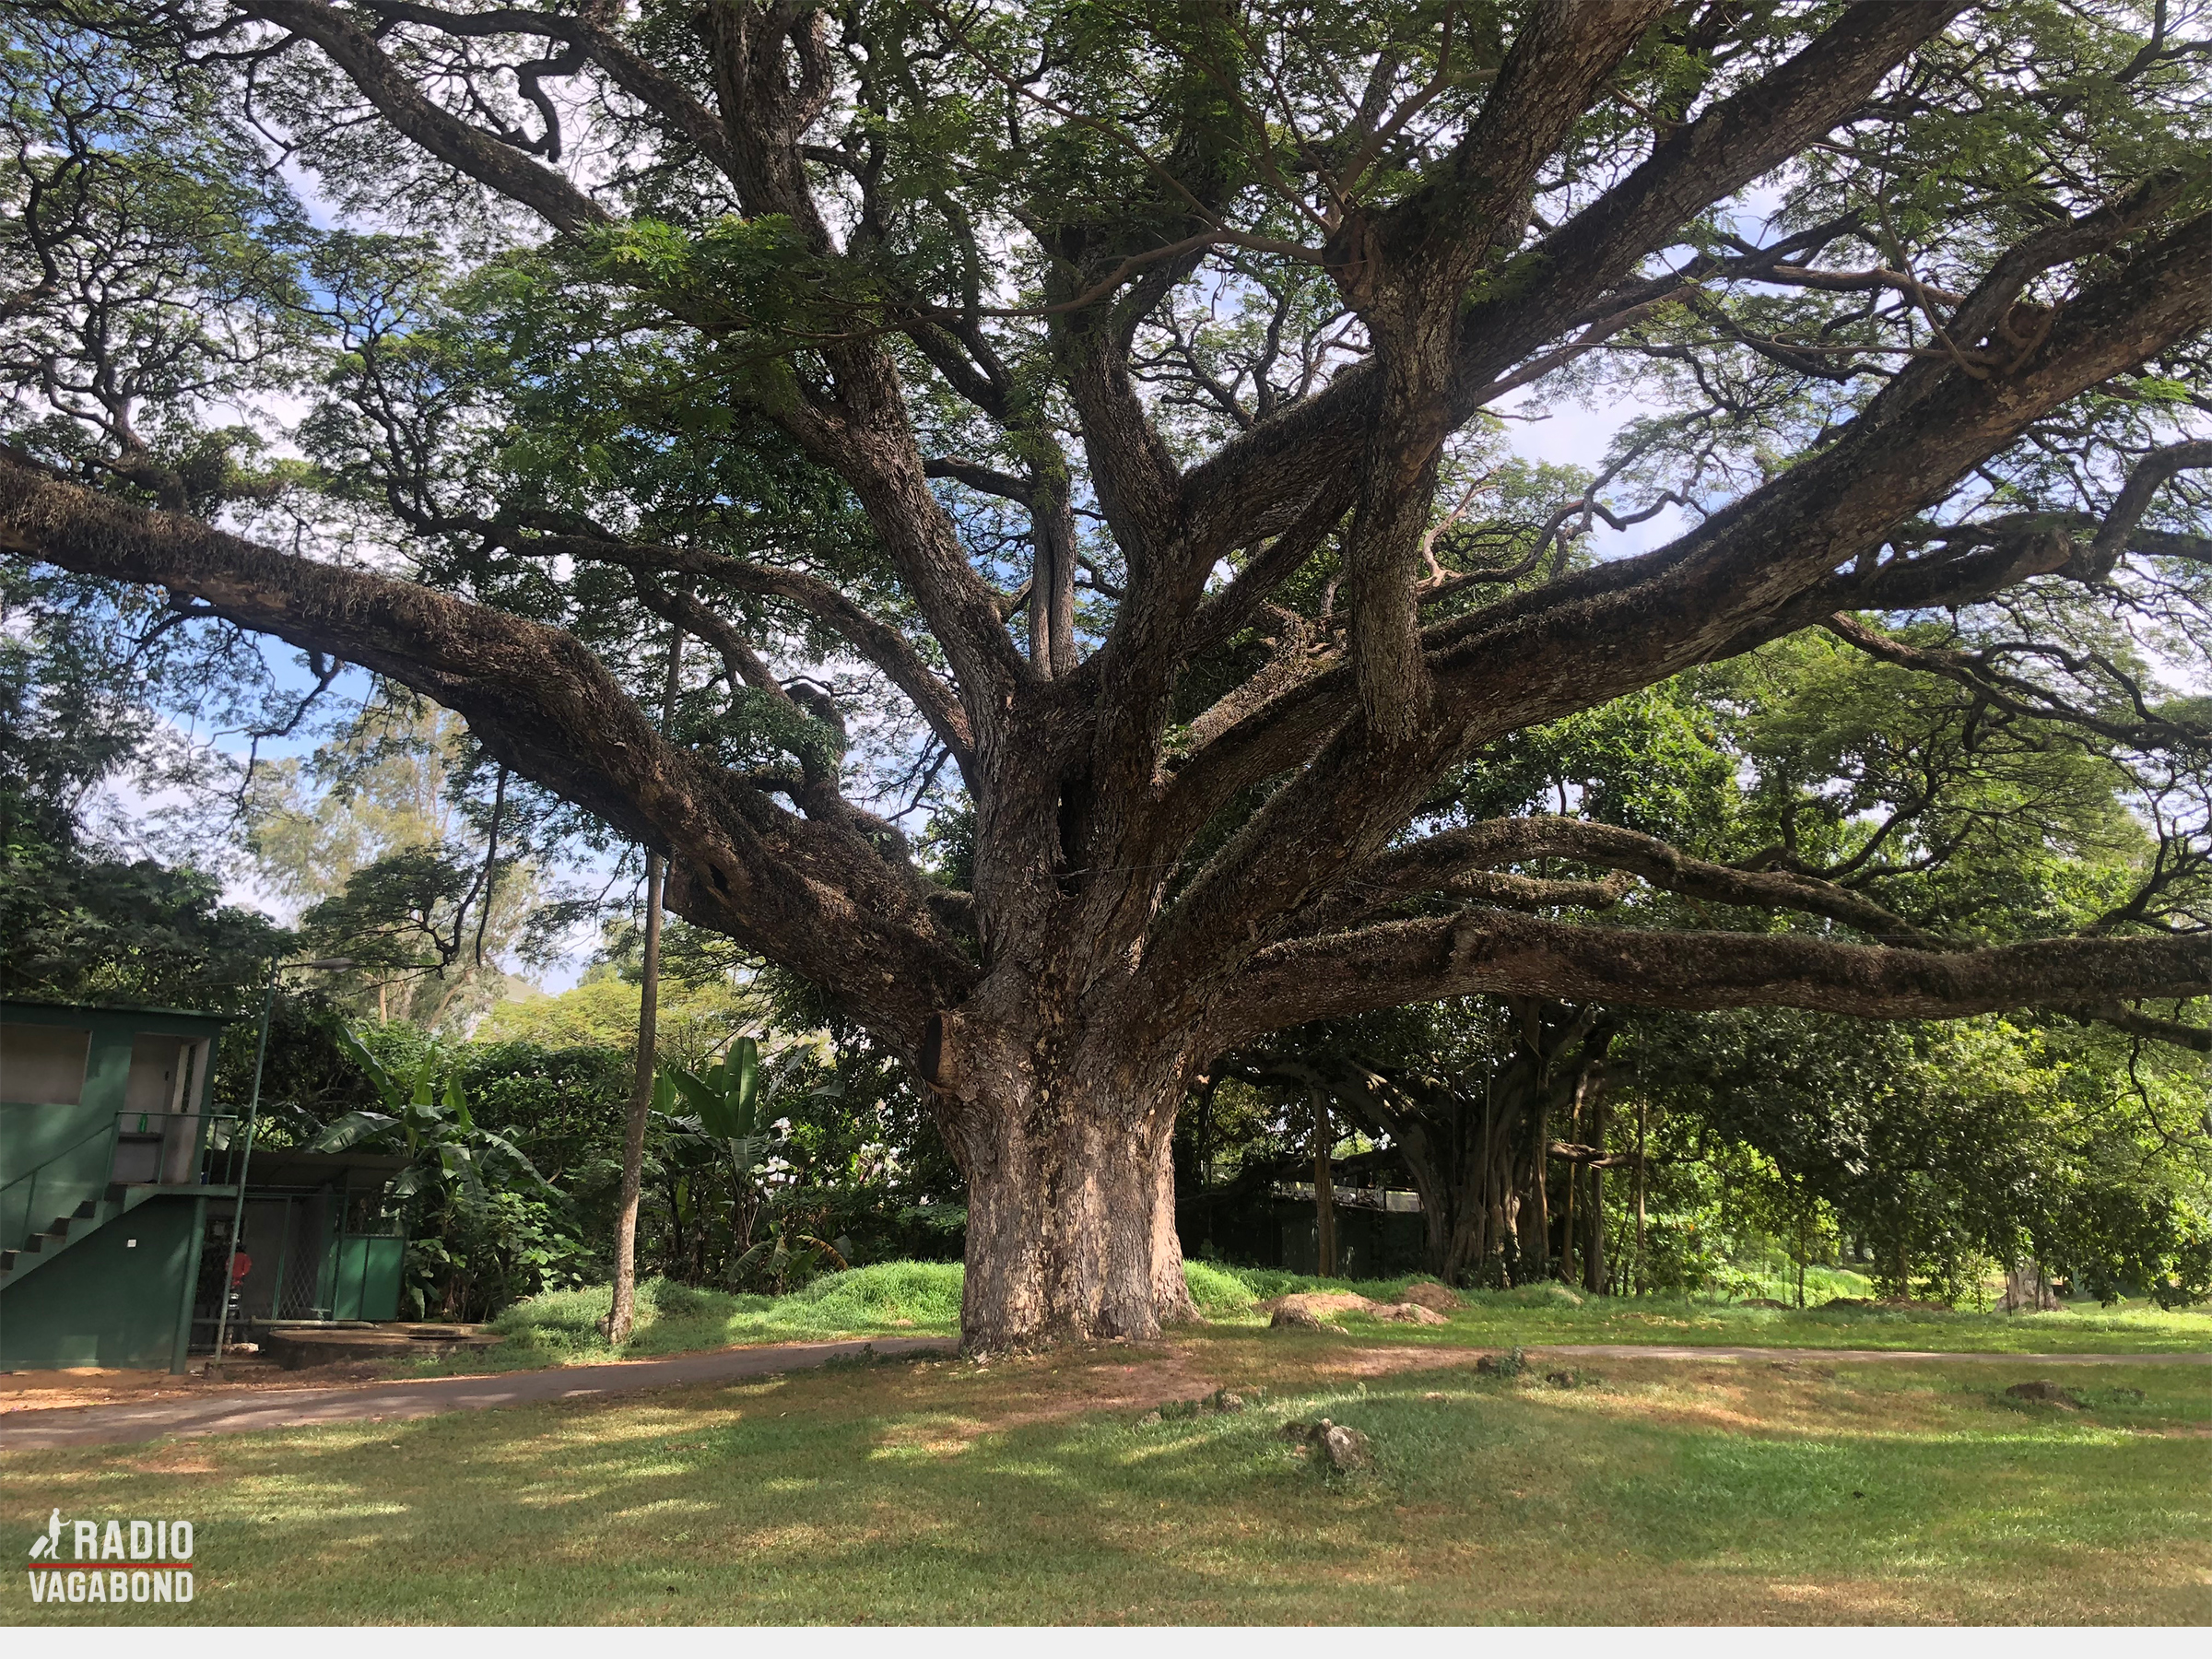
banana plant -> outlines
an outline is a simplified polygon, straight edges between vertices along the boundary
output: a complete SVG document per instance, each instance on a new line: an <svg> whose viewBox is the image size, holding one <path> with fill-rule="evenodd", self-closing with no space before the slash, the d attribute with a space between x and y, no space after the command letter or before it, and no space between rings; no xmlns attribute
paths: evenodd
<svg viewBox="0 0 2212 1659"><path fill-rule="evenodd" d="M470 1202L482 1202L488 1195L487 1172L498 1187L524 1186L546 1197L560 1196L524 1152L507 1137L476 1124L457 1075L447 1077L442 1092L437 1088L438 1057L427 1054L410 1083L404 1083L349 1032L340 1028L338 1040L371 1083L385 1111L352 1111L335 1121L306 1148L318 1153L335 1153L363 1145L397 1143L413 1161L394 1183L394 1197L405 1200L421 1191L434 1171L443 1178L449 1192L456 1185Z"/></svg>
<svg viewBox="0 0 2212 1659"><path fill-rule="evenodd" d="M673 1065L656 1076L654 1110L684 1132L714 1144L730 1165L734 1195L733 1230L739 1255L731 1271L734 1279L756 1262L764 1247L751 1244L751 1236L762 1201L759 1175L784 1143L774 1104L801 1056L800 1050L788 1053L771 1066L763 1068L757 1041L748 1037L737 1039L726 1057L700 1075ZM675 1115L679 1103L692 1108L688 1116Z"/></svg>

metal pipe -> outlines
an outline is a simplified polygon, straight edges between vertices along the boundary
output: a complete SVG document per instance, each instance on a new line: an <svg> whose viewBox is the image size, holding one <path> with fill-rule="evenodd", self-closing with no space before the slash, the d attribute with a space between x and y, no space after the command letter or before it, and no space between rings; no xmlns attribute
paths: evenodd
<svg viewBox="0 0 2212 1659"><path fill-rule="evenodd" d="M282 953L272 953L258 1035L254 1072L251 1088L244 1145L236 1171L237 1181L232 1228L226 1258L225 1279L221 1288L217 1339L210 1370L218 1379L221 1375L236 1257L241 1237L247 1176L257 1126L257 1115L276 989ZM355 961L345 957L302 960L295 965L319 971L340 971L352 968Z"/></svg>
<svg viewBox="0 0 2212 1659"><path fill-rule="evenodd" d="M226 1258L225 1275L219 1294L218 1329L214 1354L209 1369L216 1377L222 1377L230 1303L234 1291L235 1265L241 1230L247 1176L257 1124L257 1114L280 956L272 954L258 1034L255 1066L251 1088L244 1142L241 1157L233 1171L236 1181L233 1220Z"/></svg>

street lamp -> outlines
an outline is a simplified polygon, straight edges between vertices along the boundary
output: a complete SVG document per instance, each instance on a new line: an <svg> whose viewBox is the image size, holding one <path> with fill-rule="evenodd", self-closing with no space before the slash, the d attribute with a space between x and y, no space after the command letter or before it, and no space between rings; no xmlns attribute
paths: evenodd
<svg viewBox="0 0 2212 1659"><path fill-rule="evenodd" d="M258 1108L276 988L280 967L290 966L316 971L343 971L356 966L352 958L301 959L288 963L274 953L271 959L258 1034L255 1066L251 1088L243 1145L235 1171L236 1186L233 1218L228 1247L225 1274L219 1296L218 1334L209 1370L216 1377L221 1377L227 1339L228 1319L234 1288L236 1260L241 1237L247 1177L257 1124Z"/></svg>

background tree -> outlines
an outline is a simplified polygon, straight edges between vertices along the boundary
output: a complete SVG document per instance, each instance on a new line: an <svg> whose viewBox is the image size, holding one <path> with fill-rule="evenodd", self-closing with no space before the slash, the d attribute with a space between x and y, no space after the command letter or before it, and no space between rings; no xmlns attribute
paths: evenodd
<svg viewBox="0 0 2212 1659"><path fill-rule="evenodd" d="M108 12L53 0L19 38L121 76L140 52L181 119L279 133L338 214L438 215L437 250L353 235L311 238L315 281L260 280L249 305L335 347L304 440L322 472L292 506L224 477L178 507L101 405L43 400L39 379L82 361L112 380L144 357L134 340L81 326L83 286L38 297L60 325L22 358L25 415L0 465L0 538L48 565L194 596L222 621L363 664L457 711L495 760L670 857L672 907L801 976L918 1073L969 1186L968 1338L1147 1334L1187 1309L1172 1222L1171 1135L1179 1101L1216 1053L1308 1022L1472 993L1688 1008L1779 1005L1881 1018L2075 1007L2162 1030L2134 1000L2212 990L2212 947L2168 897L2204 843L2182 758L2205 741L2132 641L2202 646L2202 337L2212 316L2203 41L2161 8L1926 4L1777 10L1689 3L1306 9L1041 5L952 16L924 6L509 8L324 0L178 0ZM1441 782L1511 738L1807 629L2000 706L2099 732L2127 753L2156 838L2125 901L2080 935L1988 943L1970 928L1900 932L1886 906L1783 855L1735 867L1572 816L1431 814ZM1517 395L1629 385L1656 406L1578 496L1539 503L1485 476L1477 418ZM951 888L878 807L908 779L916 802L955 779L973 811L969 884ZM666 737L650 717L643 612L680 625L721 665ZM1591 922L1625 882L1769 919L1734 931ZM1653 551L1575 564L1575 533L1677 508L1680 533ZM25 272L43 241L100 265L101 236L33 214ZM70 142L25 121L19 200ZM160 295L232 292L189 261ZM313 554L403 548L387 570Z"/></svg>

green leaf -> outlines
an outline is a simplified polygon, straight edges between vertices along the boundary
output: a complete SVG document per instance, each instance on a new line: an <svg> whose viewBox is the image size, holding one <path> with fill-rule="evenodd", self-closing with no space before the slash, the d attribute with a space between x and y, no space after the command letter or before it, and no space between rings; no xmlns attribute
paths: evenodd
<svg viewBox="0 0 2212 1659"><path fill-rule="evenodd" d="M335 1122L321 1135L308 1144L306 1150L320 1154L338 1153L382 1135L401 1126L399 1119L382 1113L356 1111L347 1113Z"/></svg>
<svg viewBox="0 0 2212 1659"><path fill-rule="evenodd" d="M445 1094L445 1105L453 1114L463 1131L473 1133L476 1128L457 1074L448 1079Z"/></svg>
<svg viewBox="0 0 2212 1659"><path fill-rule="evenodd" d="M341 1024L336 1027L335 1034L340 1046L345 1049L365 1074L388 1110L396 1113L404 1103L403 1090L398 1081L349 1030Z"/></svg>
<svg viewBox="0 0 2212 1659"><path fill-rule="evenodd" d="M735 1133L743 1133L750 1129L759 1086L759 1060L758 1044L750 1036L738 1039L727 1068L734 1076L735 1087L731 1091L736 1111L744 1120L744 1126Z"/></svg>

